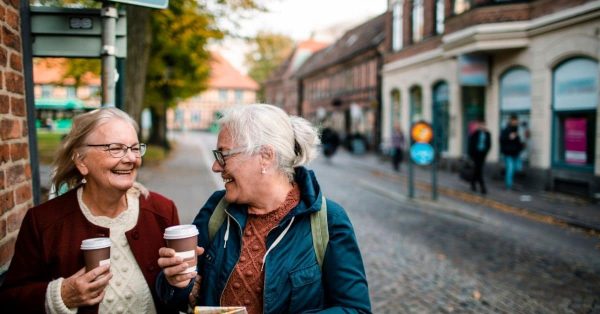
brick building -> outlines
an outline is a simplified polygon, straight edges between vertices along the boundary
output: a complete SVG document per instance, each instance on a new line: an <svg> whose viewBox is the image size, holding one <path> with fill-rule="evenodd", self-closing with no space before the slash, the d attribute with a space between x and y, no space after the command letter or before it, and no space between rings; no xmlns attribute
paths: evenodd
<svg viewBox="0 0 600 314"><path fill-rule="evenodd" d="M24 215L33 204L31 170L29 155L28 133L26 109L20 20L19 9L20 2L16 0L0 2L0 63L0 205L0 274L4 273L7 269L13 254L16 238Z"/></svg>
<svg viewBox="0 0 600 314"><path fill-rule="evenodd" d="M380 98L381 82L379 74L383 61L383 50L385 31L386 14L382 14L348 31L334 43L312 55L297 71L296 76L300 81L302 89L299 94L300 115L317 123L322 122L324 119L346 139L358 135L366 140L367 148L374 148L379 145L380 111Z"/></svg>
<svg viewBox="0 0 600 314"><path fill-rule="evenodd" d="M298 98L299 87L300 81L295 77L296 72L309 57L316 52L326 47L327 43L309 39L298 43L288 57L274 72L264 84L265 88L265 93L266 103L277 106L285 110L288 114L295 115L299 115Z"/></svg>
<svg viewBox="0 0 600 314"><path fill-rule="evenodd" d="M167 109L167 125L169 129L188 130L206 130L210 128L215 120L220 110L238 104L251 104L256 102L256 93L260 86L251 78L241 73L236 69L224 58L216 52L211 52L211 72L207 89L199 94L181 102L174 108Z"/></svg>
<svg viewBox="0 0 600 314"><path fill-rule="evenodd" d="M389 138L393 124L400 123L407 132L411 122L421 119L433 122L437 130L436 136L443 159L442 164L449 165L466 153L466 140L474 120L485 119L494 140L488 159L492 165L488 173L499 178L503 166L497 139L509 116L515 114L520 119L522 135L530 134L524 155L526 177L520 184L531 184L545 189L567 191L600 199L600 140L599 119L600 1L582 0L502 0L389 0L386 25L385 64L382 71L383 89L382 137Z"/></svg>

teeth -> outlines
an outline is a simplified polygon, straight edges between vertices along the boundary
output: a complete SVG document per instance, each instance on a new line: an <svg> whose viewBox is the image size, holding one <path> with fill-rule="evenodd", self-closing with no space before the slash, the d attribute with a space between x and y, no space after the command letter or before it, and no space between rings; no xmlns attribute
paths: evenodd
<svg viewBox="0 0 600 314"><path fill-rule="evenodd" d="M223 179L224 183L228 183L234 180L232 179L227 179L225 178Z"/></svg>

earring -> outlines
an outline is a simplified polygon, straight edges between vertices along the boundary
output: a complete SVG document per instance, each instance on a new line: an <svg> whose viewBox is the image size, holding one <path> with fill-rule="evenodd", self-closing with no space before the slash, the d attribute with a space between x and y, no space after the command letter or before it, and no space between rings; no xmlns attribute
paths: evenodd
<svg viewBox="0 0 600 314"><path fill-rule="evenodd" d="M261 174L265 174L266 172L265 168L263 167L261 170Z"/></svg>
<svg viewBox="0 0 600 314"><path fill-rule="evenodd" d="M82 184L86 184L87 182L88 181L84 178L82 178L81 182Z"/></svg>

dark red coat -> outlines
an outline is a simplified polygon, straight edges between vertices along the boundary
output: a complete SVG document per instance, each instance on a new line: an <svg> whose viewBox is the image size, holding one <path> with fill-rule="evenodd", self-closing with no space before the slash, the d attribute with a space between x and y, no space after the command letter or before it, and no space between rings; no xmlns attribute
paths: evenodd
<svg viewBox="0 0 600 314"><path fill-rule="evenodd" d="M49 282L60 277L70 277L84 266L83 256L80 247L81 241L88 238L109 236L109 229L94 225L85 218L78 204L76 188L67 193L29 210L24 218L16 243L14 256L0 292L0 302L3 312L10 313L44 313L45 294ZM147 282L159 313L176 312L170 311L157 302L154 286L156 277L160 270L157 263L159 248L165 246L162 233L166 227L179 224L177 209L172 201L158 194L151 192L147 199L141 196L139 201L140 207L138 222L134 228L125 233L131 250ZM78 313L97 313L98 306L87 308L80 308Z"/></svg>

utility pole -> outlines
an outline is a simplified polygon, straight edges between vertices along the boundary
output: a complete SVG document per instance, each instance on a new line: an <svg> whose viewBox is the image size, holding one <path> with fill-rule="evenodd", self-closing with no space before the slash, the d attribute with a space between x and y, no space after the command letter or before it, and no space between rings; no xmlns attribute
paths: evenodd
<svg viewBox="0 0 600 314"><path fill-rule="evenodd" d="M116 57L116 22L118 15L115 3L104 0L103 3L101 12L102 26L102 41L101 45L102 67L102 107L115 107L115 79Z"/></svg>

